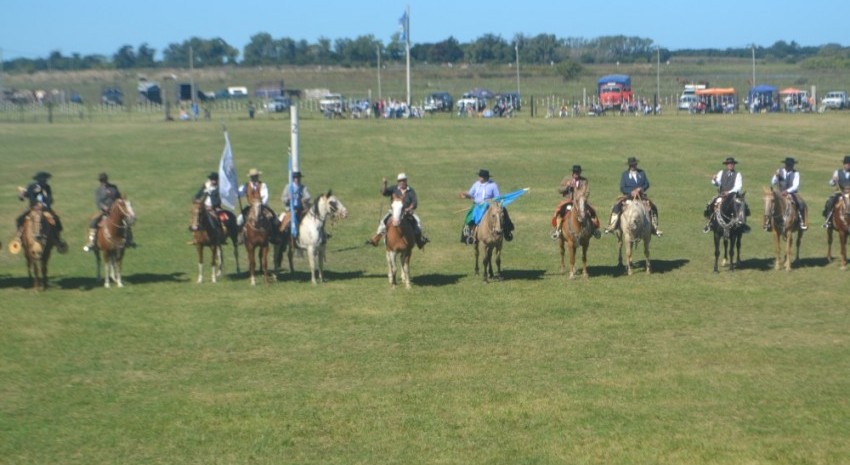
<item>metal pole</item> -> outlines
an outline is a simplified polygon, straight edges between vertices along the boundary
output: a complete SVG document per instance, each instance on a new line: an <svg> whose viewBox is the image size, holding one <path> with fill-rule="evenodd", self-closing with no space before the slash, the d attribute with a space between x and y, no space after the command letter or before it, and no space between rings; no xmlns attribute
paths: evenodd
<svg viewBox="0 0 850 465"><path fill-rule="evenodd" d="M655 103L653 110L653 114L657 114L657 102L660 97L660 47L657 46L657 85Z"/></svg>
<svg viewBox="0 0 850 465"><path fill-rule="evenodd" d="M191 96L192 110L194 109L195 99L195 88L193 70L193 47L190 45L189 52L190 77L190 88Z"/></svg>
<svg viewBox="0 0 850 465"><path fill-rule="evenodd" d="M753 44L752 47L752 87L756 87L756 83L755 62L755 44Z"/></svg>
<svg viewBox="0 0 850 465"><path fill-rule="evenodd" d="M381 76L381 60L380 45L376 43L377 65L377 69L378 91L378 101L382 100Z"/></svg>
<svg viewBox="0 0 850 465"><path fill-rule="evenodd" d="M408 3L407 7L405 24L406 40L406 59L407 81L407 89L406 102L409 109L411 102L411 89L410 66L410 7Z"/></svg>
<svg viewBox="0 0 850 465"><path fill-rule="evenodd" d="M516 62L517 84L517 98L520 98L521 93L520 92L520 70L519 59L518 46L518 42L515 42ZM518 102L513 105L518 105Z"/></svg>
<svg viewBox="0 0 850 465"><path fill-rule="evenodd" d="M296 104L290 106L291 132L291 153L292 171L300 171L299 141L298 105Z"/></svg>

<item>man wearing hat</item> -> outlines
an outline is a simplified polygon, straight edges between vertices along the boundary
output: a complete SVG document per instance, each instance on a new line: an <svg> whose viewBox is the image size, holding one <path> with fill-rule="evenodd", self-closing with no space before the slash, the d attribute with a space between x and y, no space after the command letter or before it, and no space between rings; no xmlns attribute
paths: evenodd
<svg viewBox="0 0 850 465"><path fill-rule="evenodd" d="M771 180L771 185L778 185L781 191L781 196L790 196L795 203L799 218L801 223L800 227L803 231L808 229L808 212L807 207L803 199L799 196L798 192L800 184L800 173L795 169L796 161L793 157L787 157L784 161L784 167L777 170ZM770 232L769 218L765 214L765 220L764 229Z"/></svg>
<svg viewBox="0 0 850 465"><path fill-rule="evenodd" d="M198 200L203 203L208 214L207 217L213 230L222 233L221 241L225 233L221 217L222 210L221 205L221 199L218 182L219 180L219 174L216 172L211 172L208 176L207 180L195 195L193 200ZM195 230L198 226L190 226L190 230Z"/></svg>
<svg viewBox="0 0 850 465"><path fill-rule="evenodd" d="M718 195L713 198L706 207L704 215L708 220L703 232L707 234L711 230L710 226L715 214L721 203L723 198L731 195L737 197L742 194L742 174L735 169L738 162L733 157L729 156L723 162L726 168L725 170L721 170L710 180L717 188ZM745 223L746 211L748 210L745 203L744 212L744 218L739 218L746 232L750 229Z"/></svg>
<svg viewBox="0 0 850 465"><path fill-rule="evenodd" d="M572 168L572 175L563 178L559 187L558 191L564 198L558 205L551 221L554 229L551 235L553 240L557 240L560 234L561 227L564 216L574 201L574 194L576 189L582 186L589 192L589 184L587 178L582 176L582 169L580 165L574 165ZM586 205L593 227L593 235L598 238L602 236L599 230L600 224L594 208L588 202Z"/></svg>
<svg viewBox="0 0 850 465"><path fill-rule="evenodd" d="M614 231L618 225L619 216L622 211L622 205L626 200L637 197L648 201L650 205L650 217L653 233L660 237L664 234L658 229L658 218L657 207L646 196L646 192L650 186L648 179L644 171L638 168L638 160L634 157L629 157L627 160L628 169L623 172L621 176L620 189L622 195L618 198L612 209L610 223L604 232L607 234Z"/></svg>
<svg viewBox="0 0 850 465"><path fill-rule="evenodd" d="M16 236L17 240L21 240L23 229L23 224L26 216L32 209L37 207L42 209L43 214L53 219L56 228L58 244L57 250L63 253L67 248L67 244L61 239L60 234L63 229L58 215L52 211L52 204L53 200L51 187L48 183L48 179L53 176L49 173L44 171L39 171L33 177L33 181L28 185L26 189L20 188L18 196L21 201L28 199L30 208L27 210L16 219L17 231Z"/></svg>
<svg viewBox="0 0 850 465"><path fill-rule="evenodd" d="M478 173L478 179L470 188L467 192L461 192L460 197L466 199L470 199L474 202L466 216L461 238L461 242L467 244L473 244L474 231L477 226L473 216L475 205L500 196L499 186L490 178L489 170L484 169L480 169ZM513 239L512 233L514 226L508 215L507 209L504 209L504 226L503 228L505 240L510 241Z"/></svg>
<svg viewBox="0 0 850 465"><path fill-rule="evenodd" d="M89 227L87 242L82 251L88 252L93 249L98 226L101 220L107 217L110 209L115 200L122 196L117 186L109 182L107 173L101 172L98 177L100 184L95 192L95 201L99 212L94 215L91 219ZM132 239L132 233L130 227L126 225L126 245L131 248L136 246Z"/></svg>
<svg viewBox="0 0 850 465"><path fill-rule="evenodd" d="M837 191L828 198L826 202L823 214L826 220L823 227L827 228L831 226L832 215L836 203L843 193L850 193L850 155L845 155L843 162L843 168L835 170L829 184L836 187Z"/></svg>
<svg viewBox="0 0 850 465"><path fill-rule="evenodd" d="M274 211L268 205L268 186L258 178L263 173L255 168L251 168L248 173L249 181L239 188L238 195L246 197L248 205L244 207L238 220L238 224L242 225L252 205L259 202L261 206L260 215L271 222L274 230L278 230L279 221Z"/></svg>
<svg viewBox="0 0 850 465"><path fill-rule="evenodd" d="M293 207L296 220L296 229L303 218L304 212L310 208L311 196L306 186L301 183L302 174L299 170L292 173L292 182L284 187L281 197L284 207L285 214L280 227L282 231L286 231L290 226L291 219L293 214L289 209Z"/></svg>
<svg viewBox="0 0 850 465"><path fill-rule="evenodd" d="M388 187L387 177L382 179L381 195L388 197L396 196L402 199L404 214L409 214L415 219L415 233L417 246L421 249L430 241L422 232L421 220L415 213L418 203L417 197L414 189L410 187L405 173L399 173L397 176L397 184L393 187ZM391 210L381 218L375 235L366 241L367 244L375 246L379 245L381 240L386 233L386 222L391 215Z"/></svg>

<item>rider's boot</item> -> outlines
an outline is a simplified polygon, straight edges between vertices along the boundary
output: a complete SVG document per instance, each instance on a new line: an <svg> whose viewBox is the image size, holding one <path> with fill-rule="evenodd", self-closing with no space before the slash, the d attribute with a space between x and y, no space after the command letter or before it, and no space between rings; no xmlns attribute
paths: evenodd
<svg viewBox="0 0 850 465"><path fill-rule="evenodd" d="M552 239L553 240L557 240L560 235L560 232L563 220L563 217L559 215L560 216L557 216L555 228L553 230L550 235Z"/></svg>
<svg viewBox="0 0 850 465"><path fill-rule="evenodd" d="M372 245L373 247L377 247L380 243L383 237L383 234L379 233L377 233L370 238L366 240L365 244L368 245Z"/></svg>
<svg viewBox="0 0 850 465"><path fill-rule="evenodd" d="M423 249L426 244L430 242L430 239L426 236L420 231L417 231L416 236L416 240L417 246L420 250Z"/></svg>
<svg viewBox="0 0 850 465"><path fill-rule="evenodd" d="M658 229L658 219L656 214L650 214L650 217L652 229L653 234L654 234L659 237L662 237L663 233L662 231Z"/></svg>
<svg viewBox="0 0 850 465"><path fill-rule="evenodd" d="M806 209L798 216L800 216L800 220L801 224L800 228L804 231L808 229L808 210Z"/></svg>
<svg viewBox="0 0 850 465"><path fill-rule="evenodd" d="M826 229L830 228L831 224L832 214L834 214L830 211L826 216L825 214L825 221L822 227Z"/></svg>
<svg viewBox="0 0 850 465"><path fill-rule="evenodd" d="M94 245L97 229L89 228L88 232L87 241L83 248L83 251L86 252L93 250L95 243Z"/></svg>
<svg viewBox="0 0 850 465"><path fill-rule="evenodd" d="M703 233L709 233L711 230L711 223L713 219L713 215L708 216L708 220L703 230Z"/></svg>
<svg viewBox="0 0 850 465"><path fill-rule="evenodd" d="M770 232L772 229L769 216L765 215L764 218L763 225L763 229L768 232Z"/></svg>
<svg viewBox="0 0 850 465"><path fill-rule="evenodd" d="M608 234L612 232L616 229L617 222L618 220L619 214L615 213L612 213L611 216L609 224L604 230L604 234Z"/></svg>

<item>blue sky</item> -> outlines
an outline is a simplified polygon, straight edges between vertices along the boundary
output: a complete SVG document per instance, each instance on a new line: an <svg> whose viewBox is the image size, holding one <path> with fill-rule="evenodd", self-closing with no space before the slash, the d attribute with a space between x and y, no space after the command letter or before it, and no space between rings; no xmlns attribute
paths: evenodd
<svg viewBox="0 0 850 465"><path fill-rule="evenodd" d="M509 40L519 33L529 36L547 32L561 38L572 37L593 38L605 35L623 35L647 38L668 49L745 47L752 43L767 47L779 40L814 46L830 43L850 45L850 3L846 0L820 0L811 3L727 0L673 2L656 0L625 1L617 0L580 1L556 0L501 1L497 0L323 0L316 1L152 0L134 2L123 0L4 0L0 13L0 46L4 60L20 57L46 57L51 52L112 55L123 45L138 46L144 42L159 52L172 43L180 43L194 36L206 39L219 37L241 51L255 33L266 32L276 39L286 37L315 43L319 37L352 39L369 33L385 43L389 42L407 5L411 12L411 35L413 42L437 42L452 36L464 43L490 32Z"/></svg>

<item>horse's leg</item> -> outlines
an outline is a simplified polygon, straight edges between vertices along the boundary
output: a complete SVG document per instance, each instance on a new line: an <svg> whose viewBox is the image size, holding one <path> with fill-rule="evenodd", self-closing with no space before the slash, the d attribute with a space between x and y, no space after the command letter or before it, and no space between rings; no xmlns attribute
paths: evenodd
<svg viewBox="0 0 850 465"><path fill-rule="evenodd" d="M495 254L496 272L496 278L501 281L502 280L501 267L501 245L496 244L494 247ZM492 265L491 268L492 270Z"/></svg>
<svg viewBox="0 0 850 465"><path fill-rule="evenodd" d="M308 255L308 260L311 273L311 281L313 285L317 285L316 267L316 263L317 259L315 245L309 245L307 249Z"/></svg>
<svg viewBox="0 0 850 465"><path fill-rule="evenodd" d="M646 262L646 270L647 274L651 274L651 266L650 245L651 235L647 235L644 241L644 251Z"/></svg>
<svg viewBox="0 0 850 465"><path fill-rule="evenodd" d="M198 258L198 274L197 283L200 284L203 282L203 250L204 246L199 243L196 243L196 246Z"/></svg>
<svg viewBox="0 0 850 465"><path fill-rule="evenodd" d="M786 234L785 255L785 262L784 267L787 272L791 270L792 257L793 251L793 243L794 235L792 231L790 231Z"/></svg>
<svg viewBox="0 0 850 465"><path fill-rule="evenodd" d="M582 276L585 280L589 278L587 267L587 251L589 247L590 239L589 241L589 237L583 245L582 243L582 265L583 267Z"/></svg>
<svg viewBox="0 0 850 465"><path fill-rule="evenodd" d="M250 286L256 286L255 275L255 266L256 266L254 249L252 243L250 245L246 236L246 250L248 254L249 258L249 266Z"/></svg>
<svg viewBox="0 0 850 465"><path fill-rule="evenodd" d="M479 275L479 253L480 255L479 246L479 242L475 241L474 252L474 267L475 275Z"/></svg>
<svg viewBox="0 0 850 465"><path fill-rule="evenodd" d="M796 238L795 257L795 261L799 263L800 257L800 248L802 239L804 232L803 230L799 230Z"/></svg>
<svg viewBox="0 0 850 465"><path fill-rule="evenodd" d="M846 270L847 261L846 254L846 247L847 235L848 235L846 231L842 229L839 233L839 239L841 243L841 270L844 271Z"/></svg>
<svg viewBox="0 0 850 465"><path fill-rule="evenodd" d="M268 257L269 245L265 244L260 247L262 274L263 272L264 285L268 285L269 281L268 270Z"/></svg>
<svg viewBox="0 0 850 465"><path fill-rule="evenodd" d="M774 226L773 231L775 250L775 262L774 269L778 271L781 267L781 242L782 238L780 237L779 233Z"/></svg>
<svg viewBox="0 0 850 465"><path fill-rule="evenodd" d="M623 240L625 245L626 253L626 260L625 260L627 275L631 276L632 274L631 261L633 245L630 239L624 235Z"/></svg>
<svg viewBox="0 0 850 465"><path fill-rule="evenodd" d="M831 251L833 240L833 229L828 227L827 230L827 238L828 248L826 257L828 262L832 262L832 256Z"/></svg>
<svg viewBox="0 0 850 465"><path fill-rule="evenodd" d="M116 254L115 270L116 274L117 281L116 281L119 288L123 288L122 273L122 265L124 249L120 249Z"/></svg>
<svg viewBox="0 0 850 465"><path fill-rule="evenodd" d="M325 246L320 244L317 249L317 270L318 276L317 278L319 283L324 283L323 273L323 269L325 260Z"/></svg>
<svg viewBox="0 0 850 465"><path fill-rule="evenodd" d="M220 272L220 268L221 264L220 257L221 248L217 245L213 245L211 248L211 256L212 254L211 263L211 282L216 284L218 275Z"/></svg>
<svg viewBox="0 0 850 465"><path fill-rule="evenodd" d="M720 253L720 243L721 239L719 234L715 230L714 235L714 249L715 247L714 254L715 258L713 272L715 273L719 273L718 265Z"/></svg>
<svg viewBox="0 0 850 465"><path fill-rule="evenodd" d="M487 283L489 280L489 278L492 274L492 248L489 244L485 244L482 256L481 263L482 269L483 267L482 276L483 282Z"/></svg>
<svg viewBox="0 0 850 465"><path fill-rule="evenodd" d="M395 288L396 283L395 280L396 269L395 268L395 252L390 250L386 252L385 257L388 268L388 274L387 272L388 281L392 288Z"/></svg>
<svg viewBox="0 0 850 465"><path fill-rule="evenodd" d="M560 261L560 265L559 272L564 275L565 272L565 253L566 255L565 241L563 235L561 235L558 240L559 242Z"/></svg>
<svg viewBox="0 0 850 465"><path fill-rule="evenodd" d="M623 255L624 239L622 234L621 232L617 234L618 248L618 268L621 269L623 268Z"/></svg>
<svg viewBox="0 0 850 465"><path fill-rule="evenodd" d="M570 267L569 278L574 280L575 276L575 266L577 247L575 243L571 242L569 244L569 257Z"/></svg>
<svg viewBox="0 0 850 465"><path fill-rule="evenodd" d="M104 288L110 288L110 280L112 279L111 258L106 251L101 252L103 255L102 260L104 268Z"/></svg>
<svg viewBox="0 0 850 465"><path fill-rule="evenodd" d="M412 250L408 249L403 253L401 258L402 264L402 278L404 282L406 290L411 288L410 273L409 268L412 254Z"/></svg>
<svg viewBox="0 0 850 465"><path fill-rule="evenodd" d="M290 274L294 274L293 256L295 244L293 239L292 241L291 239L287 254L288 258L288 262L289 266Z"/></svg>
<svg viewBox="0 0 850 465"><path fill-rule="evenodd" d="M736 267L740 265L741 259L741 246L742 242L743 232L742 230L739 230L737 234L736 241L736 258L735 263Z"/></svg>

